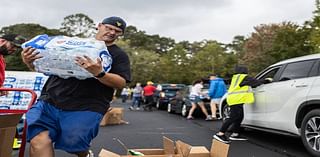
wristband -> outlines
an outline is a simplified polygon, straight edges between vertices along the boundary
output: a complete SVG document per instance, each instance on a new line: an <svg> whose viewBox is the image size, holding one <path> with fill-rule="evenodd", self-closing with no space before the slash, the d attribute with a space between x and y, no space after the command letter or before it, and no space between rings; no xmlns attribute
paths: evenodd
<svg viewBox="0 0 320 157"><path fill-rule="evenodd" d="M101 71L98 75L94 76L97 78L101 78L105 75L105 71Z"/></svg>

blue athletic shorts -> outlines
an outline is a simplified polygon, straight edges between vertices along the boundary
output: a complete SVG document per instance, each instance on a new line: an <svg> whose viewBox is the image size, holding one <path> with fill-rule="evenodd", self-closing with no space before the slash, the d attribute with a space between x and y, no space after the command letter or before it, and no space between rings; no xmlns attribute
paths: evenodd
<svg viewBox="0 0 320 157"><path fill-rule="evenodd" d="M49 135L54 145L55 149L60 149L65 151L71 153L81 152L89 150L90 144L93 138L97 136L100 122L103 116L102 114L96 112L88 111L64 111L53 106L46 102L40 100L35 104L33 105L26 115L27 125L28 125L27 132L27 141L30 142L30 140L41 132L47 130L49 131Z"/></svg>

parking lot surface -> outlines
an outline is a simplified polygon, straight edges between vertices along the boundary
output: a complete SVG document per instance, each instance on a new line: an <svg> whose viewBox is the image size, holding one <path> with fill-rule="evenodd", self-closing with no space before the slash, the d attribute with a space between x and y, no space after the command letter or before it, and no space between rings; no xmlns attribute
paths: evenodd
<svg viewBox="0 0 320 157"><path fill-rule="evenodd" d="M126 154L126 152L122 145L115 139L121 140L128 148L162 148L162 137L165 136L173 140L180 140L194 146L205 146L209 150L210 150L212 139L212 135L218 131L221 125L221 121L205 121L201 116L193 120L186 120L186 118L175 114L170 114L165 111L154 110L153 112L138 110L140 111L131 111L128 109L130 101L123 103L116 101L111 105L114 107L124 107L124 120L128 122L128 124L115 125L109 125L100 128L100 131L98 135L94 140L91 148L97 157L102 148L103 148L119 154ZM309 157L300 140L296 138L277 135L252 130L250 131L244 131L243 135L249 139L248 141L235 141L230 144L229 157L285 157L289 156L300 157ZM75 156L59 150L55 150L56 157L73 157ZM27 146L25 156L28 157L28 144ZM17 152L15 151L15 157Z"/></svg>

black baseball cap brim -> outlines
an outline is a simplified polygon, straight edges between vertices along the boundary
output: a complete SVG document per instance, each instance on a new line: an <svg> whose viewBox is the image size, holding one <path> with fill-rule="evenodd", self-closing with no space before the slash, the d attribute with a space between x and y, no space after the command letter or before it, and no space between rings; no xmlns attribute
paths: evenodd
<svg viewBox="0 0 320 157"><path fill-rule="evenodd" d="M6 34L1 37L0 38L4 39L10 42L14 45L18 47L20 47L26 40L27 39L23 37L23 36L15 34Z"/></svg>

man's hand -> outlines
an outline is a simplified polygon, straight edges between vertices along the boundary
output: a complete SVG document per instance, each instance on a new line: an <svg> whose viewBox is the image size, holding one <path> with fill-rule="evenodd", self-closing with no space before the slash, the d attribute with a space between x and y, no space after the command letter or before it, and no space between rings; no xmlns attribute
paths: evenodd
<svg viewBox="0 0 320 157"><path fill-rule="evenodd" d="M24 48L21 53L21 56L23 61L31 70L35 71L35 69L33 63L36 59L42 58L44 56L39 55L39 52L34 51L37 49L30 47L26 47L28 48Z"/></svg>
<svg viewBox="0 0 320 157"><path fill-rule="evenodd" d="M103 70L102 63L101 59L99 58L98 57L96 61L93 60L89 57L85 55L83 56L79 56L75 57L75 63L81 67L85 69L93 75L96 76Z"/></svg>

